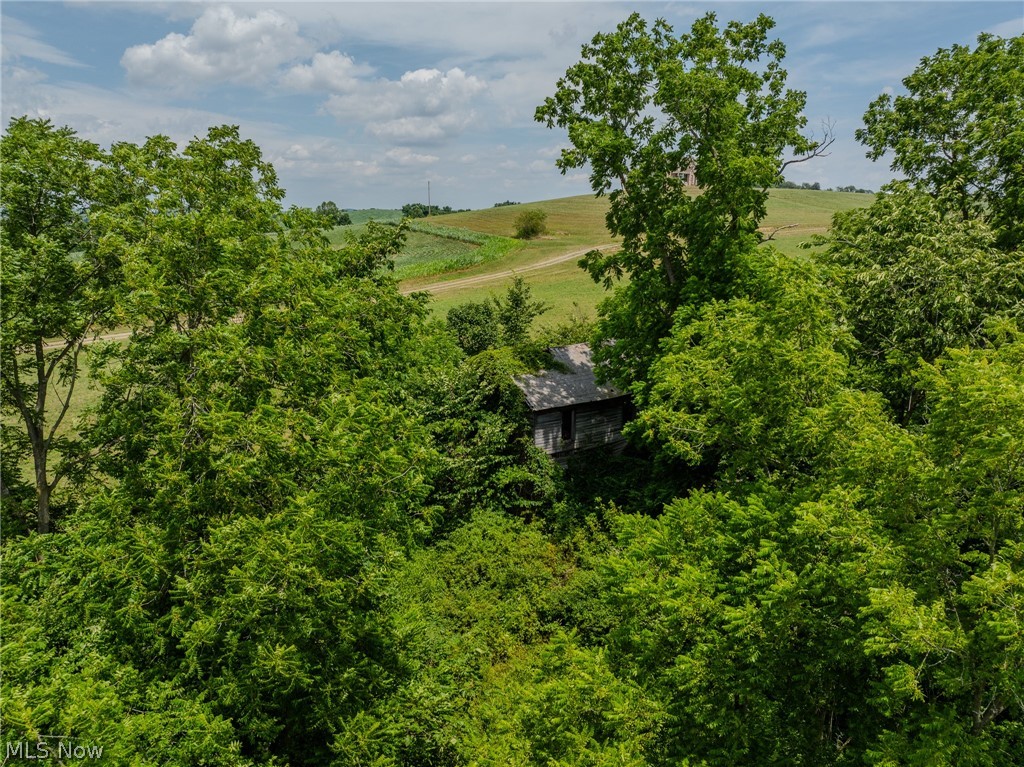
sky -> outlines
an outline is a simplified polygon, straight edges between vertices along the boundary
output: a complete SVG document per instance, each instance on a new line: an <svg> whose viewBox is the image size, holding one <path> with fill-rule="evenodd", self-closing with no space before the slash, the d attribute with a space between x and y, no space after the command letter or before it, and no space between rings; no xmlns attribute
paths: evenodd
<svg viewBox="0 0 1024 767"><path fill-rule="evenodd" d="M289 204L312 206L329 199L343 208L395 208L430 197L432 204L478 209L508 200L524 202L591 193L585 170L562 175L554 163L568 136L534 121L533 114L594 34L611 31L634 10L651 20L663 17L679 34L710 10L721 21L749 21L762 12L776 19L773 35L785 42L789 87L806 91L808 130L820 135L822 124L831 123L836 139L829 156L788 168L788 180L875 189L893 177L886 162L870 162L853 136L869 103L881 93L901 93L901 82L924 57L955 44L973 45L979 33L1024 35L1024 2L1004 2L479 2L471 3L237 2L233 3L3 1L0 7L2 125L21 115L46 118L104 146L163 133L181 145L215 125L239 125L243 136L254 140L275 168Z"/></svg>

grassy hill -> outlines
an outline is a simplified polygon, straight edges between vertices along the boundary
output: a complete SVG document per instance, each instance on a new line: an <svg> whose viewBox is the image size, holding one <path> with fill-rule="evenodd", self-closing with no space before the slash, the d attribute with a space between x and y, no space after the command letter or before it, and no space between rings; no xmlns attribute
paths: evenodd
<svg viewBox="0 0 1024 767"><path fill-rule="evenodd" d="M608 199L584 195L446 215L417 221L418 229L427 233L434 227L454 227L508 238L514 231L514 219L524 209L537 208L547 213L548 232L541 238L525 242L501 257L451 272L422 276L403 281L403 290L426 289L433 293L435 310L442 315L453 305L503 291L513 272L522 273L536 296L553 306L541 319L541 323L562 321L578 308L593 316L597 302L606 294L577 265L579 257L547 264L565 254L615 242L605 228ZM793 256L805 254L798 245L813 234L827 231L834 213L868 205L874 195L852 193L785 189L772 189L762 230L774 234L772 245Z"/></svg>

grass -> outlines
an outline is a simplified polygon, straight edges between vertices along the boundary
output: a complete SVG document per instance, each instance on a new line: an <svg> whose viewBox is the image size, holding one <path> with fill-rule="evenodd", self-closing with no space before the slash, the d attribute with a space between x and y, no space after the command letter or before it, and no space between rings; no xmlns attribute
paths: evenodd
<svg viewBox="0 0 1024 767"><path fill-rule="evenodd" d="M522 274L535 300L542 300L550 309L537 320L537 325L555 325L566 321L575 313L581 312L591 318L596 318L596 305L606 294L603 288L595 283L573 260L554 265L546 269ZM430 305L436 316L444 317L453 306L469 301L481 301L492 295L501 296L512 280L512 276L501 276L483 286L475 285L444 292L436 296Z"/></svg>
<svg viewBox="0 0 1024 767"><path fill-rule="evenodd" d="M103 391L93 377L90 347L86 346L79 357L79 373L68 411L56 432L56 436L72 436L78 433L79 421L86 412L98 405L103 395ZM68 386L59 381L55 374L48 387L46 412L48 420L47 429L55 418L59 416L63 401L67 395ZM12 408L3 410L2 422L20 432L25 429L21 414ZM30 451L22 456L18 464L23 480L33 484L33 459ZM49 467L51 474L59 463L56 453L51 453ZM30 370L35 358L26 356L24 360L26 364L25 370Z"/></svg>
<svg viewBox="0 0 1024 767"><path fill-rule="evenodd" d="M395 271L399 279L415 276L419 274L430 274L444 271L444 265L474 258L480 249L479 245L426 233L413 231L408 234L404 249L395 259Z"/></svg>
<svg viewBox="0 0 1024 767"><path fill-rule="evenodd" d="M474 266L503 258L519 246L519 241L465 228L432 223L436 221L448 221L447 216L409 221L405 245L395 259L395 276L400 280L431 277L441 274L461 271ZM402 219L400 211L372 209L366 211L358 211L360 222L334 228L326 234L332 246L341 247L350 239L358 237L366 231L368 222L372 220L384 223L396 223ZM383 213L396 215L370 215Z"/></svg>
<svg viewBox="0 0 1024 767"><path fill-rule="evenodd" d="M434 311L442 316L453 306L461 302L482 300L489 295L502 293L512 276L508 273L531 269L523 274L534 295L553 307L539 320L539 324L563 322L578 310L594 317L597 304L607 293L577 266L578 258L535 269L536 264L569 252L615 242L605 228L608 199L586 195L445 215L443 224L504 237L512 235L515 217L524 209L537 208L547 213L547 234L540 238L525 242L502 258L472 266L440 276L409 278L402 283L405 290L435 289ZM875 196L867 194L803 190L773 189L770 194L762 230L767 234L774 232L771 244L787 255L803 258L808 252L798 247L811 236L827 231L834 213L869 205ZM481 278L470 285L445 288L443 283L468 277Z"/></svg>
<svg viewBox="0 0 1024 767"><path fill-rule="evenodd" d="M380 209L373 208L369 209L364 209L348 211L353 226L365 225L368 221L372 220L388 222L397 222L401 220L402 216L401 210L395 209ZM351 227L338 227L342 229Z"/></svg>

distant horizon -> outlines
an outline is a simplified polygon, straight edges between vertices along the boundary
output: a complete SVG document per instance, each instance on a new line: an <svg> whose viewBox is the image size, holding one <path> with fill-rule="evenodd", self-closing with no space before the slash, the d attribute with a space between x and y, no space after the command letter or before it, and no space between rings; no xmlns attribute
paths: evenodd
<svg viewBox="0 0 1024 767"><path fill-rule="evenodd" d="M584 171L561 175L553 163L568 138L533 121L533 113L595 33L610 32L635 9L650 20L663 16L680 34L709 9L721 23L766 13L778 22L772 34L786 44L790 88L806 91L809 132L830 121L837 137L830 156L790 168L790 182L877 189L893 177L886 161L871 162L853 136L869 103L882 92L897 93L920 59L955 44L973 46L980 33L1024 35L1024 19L1019 2L713 2L699 8L685 3L302 3L68 3L11 1L2 5L2 116L4 129L14 116L44 117L104 146L163 133L182 145L214 124L238 124L244 137L254 139L276 170L288 204L312 207L328 199L347 209L396 209L412 201L426 203L428 180L433 205L481 209L506 200L531 202L592 193Z"/></svg>

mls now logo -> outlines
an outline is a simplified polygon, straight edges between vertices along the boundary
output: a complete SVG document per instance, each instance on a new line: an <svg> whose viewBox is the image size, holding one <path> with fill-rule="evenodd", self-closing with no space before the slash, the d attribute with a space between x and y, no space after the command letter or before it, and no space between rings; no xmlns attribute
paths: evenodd
<svg viewBox="0 0 1024 767"><path fill-rule="evenodd" d="M15 760L48 760L52 759L65 760L93 760L102 758L103 746L97 746L77 744L73 740L50 736L43 736L35 743L27 741L8 741L6 745L6 761Z"/></svg>

